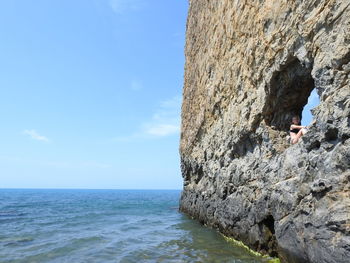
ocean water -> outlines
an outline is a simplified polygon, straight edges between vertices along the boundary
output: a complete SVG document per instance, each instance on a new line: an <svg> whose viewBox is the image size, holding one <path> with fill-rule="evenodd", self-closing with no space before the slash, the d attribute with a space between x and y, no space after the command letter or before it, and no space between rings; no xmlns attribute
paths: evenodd
<svg viewBox="0 0 350 263"><path fill-rule="evenodd" d="M246 249L236 246L226 241L223 236L214 230L203 226L178 211L178 206L180 191L169 190L32 190L0 189L0 262L60 262L125 262L225 262L248 263L268 262L268 259L252 255Z"/></svg>

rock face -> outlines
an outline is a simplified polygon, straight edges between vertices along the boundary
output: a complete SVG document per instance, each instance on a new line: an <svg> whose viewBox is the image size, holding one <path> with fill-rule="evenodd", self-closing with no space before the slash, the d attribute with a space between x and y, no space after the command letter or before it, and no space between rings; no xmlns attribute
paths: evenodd
<svg viewBox="0 0 350 263"><path fill-rule="evenodd" d="M350 262L350 25L350 0L219 0L190 0L187 25L185 82L183 93L181 140L180 146L181 164L184 186L180 202L180 210L228 235L242 241L253 249L281 258L282 262L328 262L341 263ZM296 145L290 145L287 139L291 116L301 113L313 88L317 90L321 102L313 111L314 119L307 134Z"/></svg>

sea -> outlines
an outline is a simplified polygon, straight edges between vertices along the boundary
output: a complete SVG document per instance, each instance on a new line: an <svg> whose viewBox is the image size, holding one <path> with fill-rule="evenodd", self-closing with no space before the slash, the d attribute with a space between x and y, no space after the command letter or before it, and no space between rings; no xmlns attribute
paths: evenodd
<svg viewBox="0 0 350 263"><path fill-rule="evenodd" d="M179 211L179 201L181 192L177 190L71 190L41 189L0 189L0 262L21 262L25 263L36 262L65 262L69 263L82 262L120 262L124 263L155 262L212 262L252 263L269 262L269 258L258 256L251 253L245 248L228 241L219 233L215 230L204 226Z"/></svg>

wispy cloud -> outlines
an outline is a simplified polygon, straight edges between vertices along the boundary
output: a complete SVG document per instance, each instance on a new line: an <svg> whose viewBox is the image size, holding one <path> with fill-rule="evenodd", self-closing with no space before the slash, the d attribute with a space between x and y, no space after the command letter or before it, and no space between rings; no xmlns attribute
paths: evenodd
<svg viewBox="0 0 350 263"><path fill-rule="evenodd" d="M154 136L161 136L161 137L179 133L180 127L180 118L181 98L180 96L176 96L168 100L162 101L158 110L153 114L152 119L148 122L144 124L144 131L148 134Z"/></svg>
<svg viewBox="0 0 350 263"><path fill-rule="evenodd" d="M181 100L181 96L176 96L167 100L161 101L158 108L152 116L148 120L141 124L139 130L129 135L123 136L118 136L112 139L117 142L128 142L137 139L157 138L169 136L177 134L180 132L180 118Z"/></svg>
<svg viewBox="0 0 350 263"><path fill-rule="evenodd" d="M145 1L143 0L109 0L109 4L112 9L115 13L120 14L124 13L126 11L133 11L141 9L145 6Z"/></svg>
<svg viewBox="0 0 350 263"><path fill-rule="evenodd" d="M22 133L31 137L32 139L45 142L49 142L49 139L48 138L44 136L39 134L36 130L32 129L33 130L24 130Z"/></svg>
<svg viewBox="0 0 350 263"><path fill-rule="evenodd" d="M155 124L147 129L146 132L151 135L158 136L165 136L177 133L179 132L179 125L169 124Z"/></svg>

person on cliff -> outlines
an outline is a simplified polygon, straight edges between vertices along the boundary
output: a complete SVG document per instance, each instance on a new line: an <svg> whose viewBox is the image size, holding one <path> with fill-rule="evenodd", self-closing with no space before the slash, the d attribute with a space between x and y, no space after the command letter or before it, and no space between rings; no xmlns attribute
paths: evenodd
<svg viewBox="0 0 350 263"><path fill-rule="evenodd" d="M293 116L292 119L292 123L290 127L290 131L291 143L294 144L298 142L301 136L303 136L307 131L305 126L301 126L300 124L300 120L299 116Z"/></svg>

